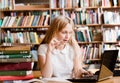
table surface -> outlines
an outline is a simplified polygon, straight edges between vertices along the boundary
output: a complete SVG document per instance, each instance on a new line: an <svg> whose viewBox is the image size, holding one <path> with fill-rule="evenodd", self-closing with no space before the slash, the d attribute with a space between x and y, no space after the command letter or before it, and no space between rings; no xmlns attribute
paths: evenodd
<svg viewBox="0 0 120 83"><path fill-rule="evenodd" d="M113 77L109 79L108 79L98 82L95 83L120 83L120 76L116 76L118 77ZM70 82L62 82L58 81L60 82L54 81L56 82L52 81L48 81L47 83L72 83ZM74 82L77 83L91 83L89 82Z"/></svg>

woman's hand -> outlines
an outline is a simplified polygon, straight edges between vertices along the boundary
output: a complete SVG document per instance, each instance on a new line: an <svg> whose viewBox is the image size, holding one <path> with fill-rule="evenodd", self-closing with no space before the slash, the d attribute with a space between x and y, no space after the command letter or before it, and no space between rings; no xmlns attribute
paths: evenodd
<svg viewBox="0 0 120 83"><path fill-rule="evenodd" d="M73 71L72 78L80 78L86 76L93 76L93 73L89 71L87 71L83 69L74 69Z"/></svg>
<svg viewBox="0 0 120 83"><path fill-rule="evenodd" d="M56 48L61 45L62 41L56 40L58 39L54 37L50 42L48 46L48 49L51 51L55 49Z"/></svg>
<svg viewBox="0 0 120 83"><path fill-rule="evenodd" d="M90 77L88 76L93 76L93 73L91 71L87 71L83 69L81 70L82 74L81 72L81 77L87 76Z"/></svg>

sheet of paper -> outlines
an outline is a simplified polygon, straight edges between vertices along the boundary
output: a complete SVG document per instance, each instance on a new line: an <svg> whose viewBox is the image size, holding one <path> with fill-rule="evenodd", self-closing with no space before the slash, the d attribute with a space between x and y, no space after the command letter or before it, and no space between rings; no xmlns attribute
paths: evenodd
<svg viewBox="0 0 120 83"><path fill-rule="evenodd" d="M64 78L58 78L52 77L54 78L43 78L42 80L46 83L73 83L69 81Z"/></svg>

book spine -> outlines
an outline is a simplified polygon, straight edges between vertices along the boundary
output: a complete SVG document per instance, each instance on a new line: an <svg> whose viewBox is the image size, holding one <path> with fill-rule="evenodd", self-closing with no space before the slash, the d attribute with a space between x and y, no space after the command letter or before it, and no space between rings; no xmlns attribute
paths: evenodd
<svg viewBox="0 0 120 83"><path fill-rule="evenodd" d="M33 56L30 54L26 55L28 54L15 54L13 55L0 55L1 60L3 58L31 58Z"/></svg>
<svg viewBox="0 0 120 83"><path fill-rule="evenodd" d="M31 71L27 72L29 71L0 71L0 76L25 76L29 74L27 73L31 74L29 72ZM31 72L32 74L32 71Z"/></svg>
<svg viewBox="0 0 120 83"><path fill-rule="evenodd" d="M15 46L5 47L0 47L0 50L6 50L7 51L9 50L12 51L10 50L14 51L12 50L17 51L19 50L19 51L23 50L21 51L25 50L29 50L30 52L31 47L28 45L23 45L25 46L17 45L19 46Z"/></svg>
<svg viewBox="0 0 120 83"><path fill-rule="evenodd" d="M22 80L33 79L35 77L32 75L28 75L26 76L0 76L0 80Z"/></svg>
<svg viewBox="0 0 120 83"><path fill-rule="evenodd" d="M6 59L2 59L4 58L0 59L0 63L11 63L9 62L13 63L24 62L32 62L33 60L33 58L18 58Z"/></svg>
<svg viewBox="0 0 120 83"><path fill-rule="evenodd" d="M0 55L9 54L9 55L12 54L29 54L31 52L28 50L17 50L19 51L15 50L17 51L11 50L5 50L7 51L3 50L0 50Z"/></svg>
<svg viewBox="0 0 120 83"><path fill-rule="evenodd" d="M18 70L32 70L33 68L33 63L31 62L19 62L17 63L0 63L0 71L6 71L11 70L9 71Z"/></svg>

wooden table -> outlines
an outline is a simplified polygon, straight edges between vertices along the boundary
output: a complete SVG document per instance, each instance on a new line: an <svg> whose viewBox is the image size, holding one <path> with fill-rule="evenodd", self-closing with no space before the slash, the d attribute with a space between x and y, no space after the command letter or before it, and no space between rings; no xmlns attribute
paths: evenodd
<svg viewBox="0 0 120 83"><path fill-rule="evenodd" d="M115 77L108 79L98 82L93 82L96 83L120 83L120 76L116 77ZM71 82L67 82L55 81L49 81L47 82L43 82L46 83L73 83ZM73 82L76 83L93 83L91 82ZM34 83L44 83L42 82L36 81L38 82L31 82ZM2 81L0 81L0 83L5 83Z"/></svg>
<svg viewBox="0 0 120 83"><path fill-rule="evenodd" d="M120 76L116 77L115 77L101 81L99 82L95 82L98 83L120 83ZM49 82L46 83L70 83L68 82L56 82L53 81ZM93 83L91 82L73 82L76 83Z"/></svg>
<svg viewBox="0 0 120 83"><path fill-rule="evenodd" d="M96 83L120 83L120 76L116 77L115 77L102 81Z"/></svg>

